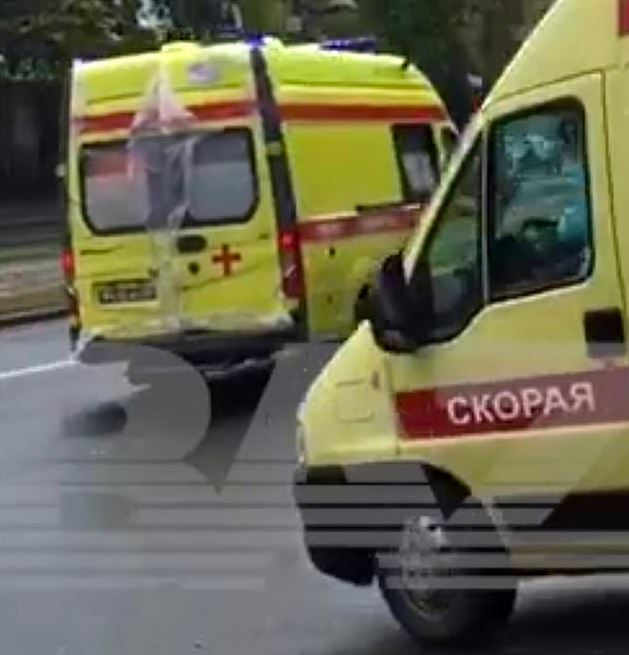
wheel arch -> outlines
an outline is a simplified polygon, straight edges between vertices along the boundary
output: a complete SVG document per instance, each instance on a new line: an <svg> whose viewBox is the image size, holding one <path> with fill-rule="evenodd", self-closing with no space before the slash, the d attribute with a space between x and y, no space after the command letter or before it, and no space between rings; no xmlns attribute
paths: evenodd
<svg viewBox="0 0 629 655"><path fill-rule="evenodd" d="M363 586L372 584L375 574L375 556L379 547L370 545L341 544L325 547L320 546L316 537L331 527L320 523L310 524L309 517L313 514L329 511L333 514L338 509L361 512L363 516L371 510L377 511L391 509L394 517L399 515L407 510L386 499L386 491L397 485L405 487L425 486L428 496L419 495L424 501L434 499L434 509L447 517L451 515L470 498L480 503L489 520L496 526L500 539L504 541L492 507L487 507L483 501L474 496L469 486L452 473L431 463L423 461L408 462L389 462L320 468L304 472L297 486L296 498L302 517L307 547L315 567L325 574L344 581ZM312 489L321 486L331 486L339 490L339 496L327 504L303 499L308 497L308 488ZM343 490L353 486L363 487L375 495L373 504L351 500L351 493L343 499ZM394 531L399 527L394 518L390 524L373 523L373 529ZM343 530L359 534L364 525L359 528L342 526ZM338 522L330 529L339 530Z"/></svg>

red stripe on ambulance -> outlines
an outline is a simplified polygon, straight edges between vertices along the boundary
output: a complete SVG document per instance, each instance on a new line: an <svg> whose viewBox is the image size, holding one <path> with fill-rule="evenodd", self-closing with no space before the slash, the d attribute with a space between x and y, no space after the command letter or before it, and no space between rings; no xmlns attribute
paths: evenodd
<svg viewBox="0 0 629 655"><path fill-rule="evenodd" d="M426 390L416 390L397 394L395 402L403 438L408 440L471 436L479 436L490 433L548 429L550 428L610 423L629 423L629 366L596 371L510 380L493 383L455 386Z"/></svg>
<svg viewBox="0 0 629 655"><path fill-rule="evenodd" d="M401 105L397 106L377 105L308 104L303 103L288 103L281 105L281 113L283 121L342 122L358 122L427 123L449 120L444 108L438 105Z"/></svg>
<svg viewBox="0 0 629 655"><path fill-rule="evenodd" d="M194 119L200 122L231 120L249 117L257 108L253 101L214 103L191 106L185 108L194 114ZM119 112L105 115L80 117L76 119L79 130L82 134L115 131L130 130L136 115L132 112Z"/></svg>
<svg viewBox="0 0 629 655"><path fill-rule="evenodd" d="M424 123L448 120L447 114L442 107L429 105L378 106L373 105L310 104L288 103L280 106L283 121L350 122L367 122ZM257 111L257 104L251 100L234 102L210 103L185 107L194 114L195 119L200 122L235 120L249 117ZM116 131L127 131L131 129L135 116L135 112L118 112L105 115L76 117L75 123L82 134Z"/></svg>
<svg viewBox="0 0 629 655"><path fill-rule="evenodd" d="M419 217L420 208L416 206L394 212L352 215L305 221L299 225L299 234L302 242L331 242L336 240L384 233L410 231L416 224Z"/></svg>

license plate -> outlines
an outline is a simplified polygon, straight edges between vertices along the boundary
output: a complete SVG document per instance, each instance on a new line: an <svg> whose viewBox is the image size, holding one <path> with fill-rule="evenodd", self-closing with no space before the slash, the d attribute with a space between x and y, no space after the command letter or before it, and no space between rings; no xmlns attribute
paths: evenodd
<svg viewBox="0 0 629 655"><path fill-rule="evenodd" d="M102 284L96 286L96 292L99 304L105 305L152 301L156 299L156 290L153 282L146 280L131 280L127 281L119 281Z"/></svg>

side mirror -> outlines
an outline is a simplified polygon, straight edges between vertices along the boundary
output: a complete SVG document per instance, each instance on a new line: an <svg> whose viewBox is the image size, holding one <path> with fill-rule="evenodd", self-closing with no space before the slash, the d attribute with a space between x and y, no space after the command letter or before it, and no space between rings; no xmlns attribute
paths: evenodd
<svg viewBox="0 0 629 655"><path fill-rule="evenodd" d="M370 322L374 338L381 349L387 352L400 354L415 352L421 343L421 334L418 324L420 317L416 312L417 308L406 282L401 253L389 257L385 260L378 274L373 288L370 309Z"/></svg>

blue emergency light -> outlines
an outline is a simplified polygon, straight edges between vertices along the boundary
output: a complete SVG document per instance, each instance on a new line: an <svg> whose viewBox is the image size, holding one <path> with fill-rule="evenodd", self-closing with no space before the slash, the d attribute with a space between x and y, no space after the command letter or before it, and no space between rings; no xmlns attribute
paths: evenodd
<svg viewBox="0 0 629 655"><path fill-rule="evenodd" d="M267 41L267 37L265 34L257 33L248 33L245 37L245 42L249 45L253 47L263 47Z"/></svg>
<svg viewBox="0 0 629 655"><path fill-rule="evenodd" d="M320 44L321 49L331 51L339 51L363 53L375 53L377 50L377 40L373 37L360 37L356 38L340 39L325 41Z"/></svg>

